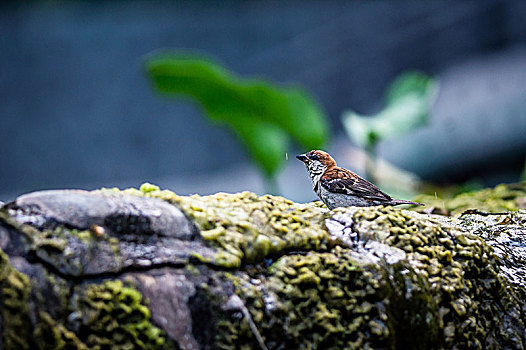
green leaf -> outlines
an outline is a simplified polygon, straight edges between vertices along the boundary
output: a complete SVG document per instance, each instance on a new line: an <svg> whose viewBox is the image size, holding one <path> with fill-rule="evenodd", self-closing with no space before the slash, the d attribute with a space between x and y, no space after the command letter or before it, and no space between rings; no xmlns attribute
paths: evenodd
<svg viewBox="0 0 526 350"><path fill-rule="evenodd" d="M267 176L273 176L284 161L288 140L291 138L307 149L320 148L328 139L328 127L325 114L310 96L299 88L291 87L278 87L263 80L242 78L227 70L208 57L201 55L168 52L154 55L145 60L147 71L157 89L164 93L187 96L199 102L210 119L228 125L241 140L255 161Z"/></svg>
<svg viewBox="0 0 526 350"><path fill-rule="evenodd" d="M354 142L358 145L365 148L369 148L375 145L379 141L400 136L423 125L427 124L431 116L431 109L438 92L438 84L433 78L418 72L404 73L396 79L388 88L386 92L386 107L378 114L371 116L366 116L360 115L353 111L344 112L342 120L347 133Z"/></svg>
<svg viewBox="0 0 526 350"><path fill-rule="evenodd" d="M327 142L328 136L328 127L325 115L322 110L307 93L299 89L291 88L284 92L288 103L288 114L290 119L284 128L289 131L296 140L306 149L314 149L321 148Z"/></svg>
<svg viewBox="0 0 526 350"><path fill-rule="evenodd" d="M232 125L235 132L241 139L249 151L255 161L259 164L266 176L272 176L276 170L281 166L287 149L288 137L286 133L281 128L277 127L273 124L259 121L241 121L241 117L239 125Z"/></svg>
<svg viewBox="0 0 526 350"><path fill-rule="evenodd" d="M391 83L386 92L386 100L388 104L395 103L399 99L412 94L425 100L427 97L431 98L433 102L435 96L432 91L436 88L436 83L432 77L419 72L407 72L400 75Z"/></svg>

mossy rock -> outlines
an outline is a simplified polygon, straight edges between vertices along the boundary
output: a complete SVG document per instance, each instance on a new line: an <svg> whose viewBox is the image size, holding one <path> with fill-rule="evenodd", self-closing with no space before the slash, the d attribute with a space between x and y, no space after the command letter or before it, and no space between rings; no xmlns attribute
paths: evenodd
<svg viewBox="0 0 526 350"><path fill-rule="evenodd" d="M495 213L500 212L517 211L522 209L526 209L526 182L510 184L501 184L493 188L489 188L460 194L452 198L442 198L431 195L421 195L416 197L415 200L426 204L426 208L418 208L419 212L429 211L430 208L434 208L438 213L449 215L457 215L467 210L476 209L483 212L490 212Z"/></svg>
<svg viewBox="0 0 526 350"><path fill-rule="evenodd" d="M0 329L2 329L2 339L0 339L0 348L13 349L30 349L27 343L27 339L31 336L31 327L29 313L29 305L28 300L30 292L30 285L28 277L11 266L8 257L0 249Z"/></svg>
<svg viewBox="0 0 526 350"><path fill-rule="evenodd" d="M526 347L526 312L523 256L526 216L524 212L491 216L469 213L459 217L444 217L391 208L349 208L330 211L316 204L298 204L281 197L256 195L248 192L184 197L145 183L140 189L116 190L39 192L21 197L0 209L0 316L0 349L340 349L390 348L428 349L522 349ZM519 254L510 248L519 245Z"/></svg>

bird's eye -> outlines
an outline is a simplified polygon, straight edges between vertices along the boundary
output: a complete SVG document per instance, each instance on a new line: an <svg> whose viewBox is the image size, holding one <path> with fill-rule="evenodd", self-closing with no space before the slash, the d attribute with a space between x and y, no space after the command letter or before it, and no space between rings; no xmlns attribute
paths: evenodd
<svg viewBox="0 0 526 350"><path fill-rule="evenodd" d="M315 154L311 154L309 158L312 160L316 160L315 161L319 160L319 156Z"/></svg>

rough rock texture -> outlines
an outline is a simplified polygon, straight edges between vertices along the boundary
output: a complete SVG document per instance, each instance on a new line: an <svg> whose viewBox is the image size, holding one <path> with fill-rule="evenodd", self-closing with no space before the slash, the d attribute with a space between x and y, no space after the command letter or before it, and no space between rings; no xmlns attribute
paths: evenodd
<svg viewBox="0 0 526 350"><path fill-rule="evenodd" d="M520 183L498 185L494 188L489 188L478 191L463 193L451 199L445 199L430 195L421 195L414 199L428 205L424 208L418 208L418 212L427 212L431 209L448 214L460 214L469 209L475 209L485 212L505 212L526 209L526 182Z"/></svg>
<svg viewBox="0 0 526 350"><path fill-rule="evenodd" d="M246 193L183 197L147 184L139 190L61 191L38 192L21 197L0 209L0 349L340 349L344 348L473 349L522 349L526 348L525 249L526 213L518 212L495 215L473 211L457 217L444 217L391 208L351 208L329 211L316 203L297 204L280 197L262 196Z"/></svg>
<svg viewBox="0 0 526 350"><path fill-rule="evenodd" d="M64 274L81 276L122 271L127 268L164 264L185 265L195 253L209 258L215 252L201 244L197 230L176 207L158 199L124 195L110 192L98 193L77 190L37 192L22 196L5 207L8 213L17 225L26 225L21 229L31 240L33 251L38 257L47 262Z"/></svg>
<svg viewBox="0 0 526 350"><path fill-rule="evenodd" d="M481 237L494 249L494 253L499 257L498 264L500 272L516 289L521 295L523 300L526 300L526 258L526 211L520 211L497 215L487 215L484 213L476 213L469 215L463 215L458 218L451 219L451 222L464 230L472 232Z"/></svg>

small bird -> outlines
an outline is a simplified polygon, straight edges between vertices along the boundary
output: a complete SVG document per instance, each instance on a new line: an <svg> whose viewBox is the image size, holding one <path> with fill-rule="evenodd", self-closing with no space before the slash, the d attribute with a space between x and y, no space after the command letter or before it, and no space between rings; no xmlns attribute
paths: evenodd
<svg viewBox="0 0 526 350"><path fill-rule="evenodd" d="M319 150L313 150L309 152L295 157L305 164L312 182L313 190L318 196L327 206L331 210L338 207L343 207L356 206L361 207L382 205L386 206L391 205L391 206L403 204L424 205L420 203L403 200L395 199L383 192L376 186L351 171L344 168L338 167L334 159L326 152Z"/></svg>

